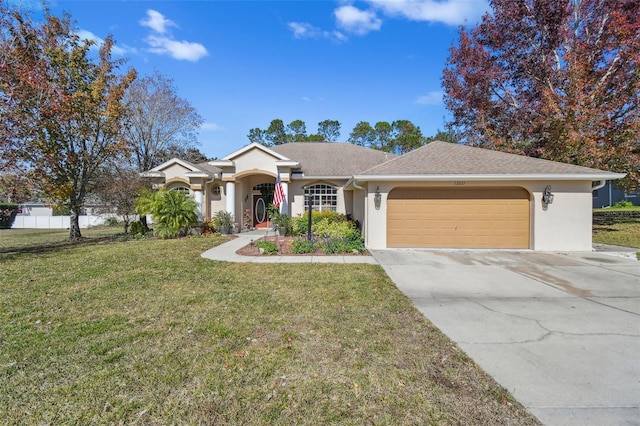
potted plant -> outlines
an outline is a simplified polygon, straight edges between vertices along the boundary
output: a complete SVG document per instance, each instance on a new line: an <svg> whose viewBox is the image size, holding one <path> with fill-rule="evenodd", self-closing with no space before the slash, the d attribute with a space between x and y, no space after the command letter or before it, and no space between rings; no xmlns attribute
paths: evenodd
<svg viewBox="0 0 640 426"><path fill-rule="evenodd" d="M233 233L233 215L229 212L221 210L214 215L213 220L214 225L220 233L225 235Z"/></svg>
<svg viewBox="0 0 640 426"><path fill-rule="evenodd" d="M290 233L291 227L291 221L288 215L278 212L280 211L276 211L272 213L271 219L273 227L278 233L279 236L285 236Z"/></svg>

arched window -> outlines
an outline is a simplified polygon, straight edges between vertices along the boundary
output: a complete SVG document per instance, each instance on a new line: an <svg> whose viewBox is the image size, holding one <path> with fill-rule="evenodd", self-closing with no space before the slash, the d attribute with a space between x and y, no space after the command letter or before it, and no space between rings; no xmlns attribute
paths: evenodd
<svg viewBox="0 0 640 426"><path fill-rule="evenodd" d="M183 193L188 196L190 194L190 190L188 186L180 184L176 185L169 188L172 191L180 192Z"/></svg>
<svg viewBox="0 0 640 426"><path fill-rule="evenodd" d="M311 196L313 200L313 211L319 212L322 211L337 211L337 190L329 185L321 184L315 184L304 189L305 201L305 211L308 211L308 196Z"/></svg>

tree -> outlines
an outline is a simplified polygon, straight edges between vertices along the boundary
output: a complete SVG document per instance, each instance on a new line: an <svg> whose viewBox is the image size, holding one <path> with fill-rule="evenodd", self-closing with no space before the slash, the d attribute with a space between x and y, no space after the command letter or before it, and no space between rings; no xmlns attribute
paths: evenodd
<svg viewBox="0 0 640 426"><path fill-rule="evenodd" d="M203 122L202 118L188 101L178 96L172 80L156 71L153 75L136 80L129 88L126 95L126 101L129 108L126 126L124 128L125 135L133 156L137 170L141 172L148 170L166 161L166 152L184 152L197 144L197 133Z"/></svg>
<svg viewBox="0 0 640 426"><path fill-rule="evenodd" d="M57 200L71 211L70 239L81 238L78 217L86 196L91 189L100 166L111 158L121 155L127 150L121 131L126 111L123 99L127 89L136 76L133 69L122 76L116 74L121 62L110 58L114 42L110 36L104 39L96 59L90 51L93 42L80 39L67 14L61 18L44 11L44 22L36 23L16 9L7 9L0 3L0 73L0 140L4 165L11 163L24 166L46 194Z"/></svg>
<svg viewBox="0 0 640 426"><path fill-rule="evenodd" d="M369 147L373 145L376 138L376 133L369 123L364 121L361 121L356 124L348 139L348 142L360 146Z"/></svg>
<svg viewBox="0 0 640 426"><path fill-rule="evenodd" d="M394 150L393 129L392 125L386 121L376 122L375 127L376 137L374 143L372 147L376 149L381 150L386 152L390 152Z"/></svg>
<svg viewBox="0 0 640 426"><path fill-rule="evenodd" d="M252 128L247 136L250 142L253 143L260 143L258 144L268 145L268 142L266 140L266 132L263 130L259 128Z"/></svg>
<svg viewBox="0 0 640 426"><path fill-rule="evenodd" d="M107 213L114 212L123 219L124 225L124 233L128 232L129 226L136 213L136 204L138 195L142 189L148 185L148 182L141 177L137 170L126 165L122 166L113 164L102 168L98 175L94 193L100 200L104 206L102 213Z"/></svg>
<svg viewBox="0 0 640 426"><path fill-rule="evenodd" d="M393 145L393 151L397 154L403 154L420 147L426 143L425 139L422 134L420 129L411 122L407 120L398 120L393 122L392 126L394 134Z"/></svg>
<svg viewBox="0 0 640 426"><path fill-rule="evenodd" d="M452 47L443 76L446 106L454 115L449 127L459 133L463 142L513 152L591 167L629 173L623 184L627 189L639 186L640 144L640 72L637 64L640 59L640 2L629 0L518 0L492 0L492 12L483 17L481 24L469 30L461 27L458 45Z"/></svg>
<svg viewBox="0 0 640 426"><path fill-rule="evenodd" d="M189 147L175 146L175 145L170 147L166 150L161 152L159 156L161 163L169 160L173 158L178 158L189 162L193 164L203 163L209 161L208 157L198 149L194 147Z"/></svg>
<svg viewBox="0 0 640 426"><path fill-rule="evenodd" d="M452 143L458 143L458 139L454 133L450 131L441 131L439 128L434 136L426 137L425 139L425 143L431 142L434 141L442 141Z"/></svg>
<svg viewBox="0 0 640 426"><path fill-rule="evenodd" d="M306 125L304 121L298 119L291 122L287 127L288 141L293 142L301 142L306 140L307 136Z"/></svg>
<svg viewBox="0 0 640 426"><path fill-rule="evenodd" d="M281 119L275 119L271 121L269 126L265 132L265 139L268 146L280 145L288 142L289 138L286 132L284 124Z"/></svg>
<svg viewBox="0 0 640 426"><path fill-rule="evenodd" d="M340 129L341 125L338 120L325 120L318 123L318 132L317 134L321 136L323 141L332 142L337 141L340 136Z"/></svg>

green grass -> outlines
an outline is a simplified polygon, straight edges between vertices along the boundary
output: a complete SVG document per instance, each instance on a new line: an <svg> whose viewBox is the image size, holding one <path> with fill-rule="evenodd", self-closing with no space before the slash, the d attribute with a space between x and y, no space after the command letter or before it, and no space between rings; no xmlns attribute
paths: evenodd
<svg viewBox="0 0 640 426"><path fill-rule="evenodd" d="M618 211L640 211L640 206L624 207L625 208L612 206L613 207L599 208L594 208L593 210L597 212Z"/></svg>
<svg viewBox="0 0 640 426"><path fill-rule="evenodd" d="M289 264L235 264L201 259L199 253L224 241L223 237L205 237L174 240L115 241L102 238L79 245L55 247L54 233L17 233L0 230L0 424L454 424L537 424L536 420L419 313L397 289L378 265Z"/></svg>
<svg viewBox="0 0 640 426"><path fill-rule="evenodd" d="M640 218L626 218L608 218L593 224L593 242L597 243L614 245L628 247L640 248Z"/></svg>

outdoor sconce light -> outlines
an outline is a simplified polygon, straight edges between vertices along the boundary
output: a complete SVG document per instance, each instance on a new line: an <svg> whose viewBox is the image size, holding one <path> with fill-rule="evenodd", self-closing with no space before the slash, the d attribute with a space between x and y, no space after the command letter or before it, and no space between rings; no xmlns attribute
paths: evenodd
<svg viewBox="0 0 640 426"><path fill-rule="evenodd" d="M379 186L378 186L375 193L374 197L374 201L375 209L378 210L380 209L381 205L381 194L379 191Z"/></svg>
<svg viewBox="0 0 640 426"><path fill-rule="evenodd" d="M548 206L548 205L553 203L554 196L551 192L551 186L547 185L544 190L543 192L542 199L543 210L547 210Z"/></svg>
<svg viewBox="0 0 640 426"><path fill-rule="evenodd" d="M248 202L249 197L248 193L246 196L245 194L245 200L244 198L245 203Z"/></svg>

